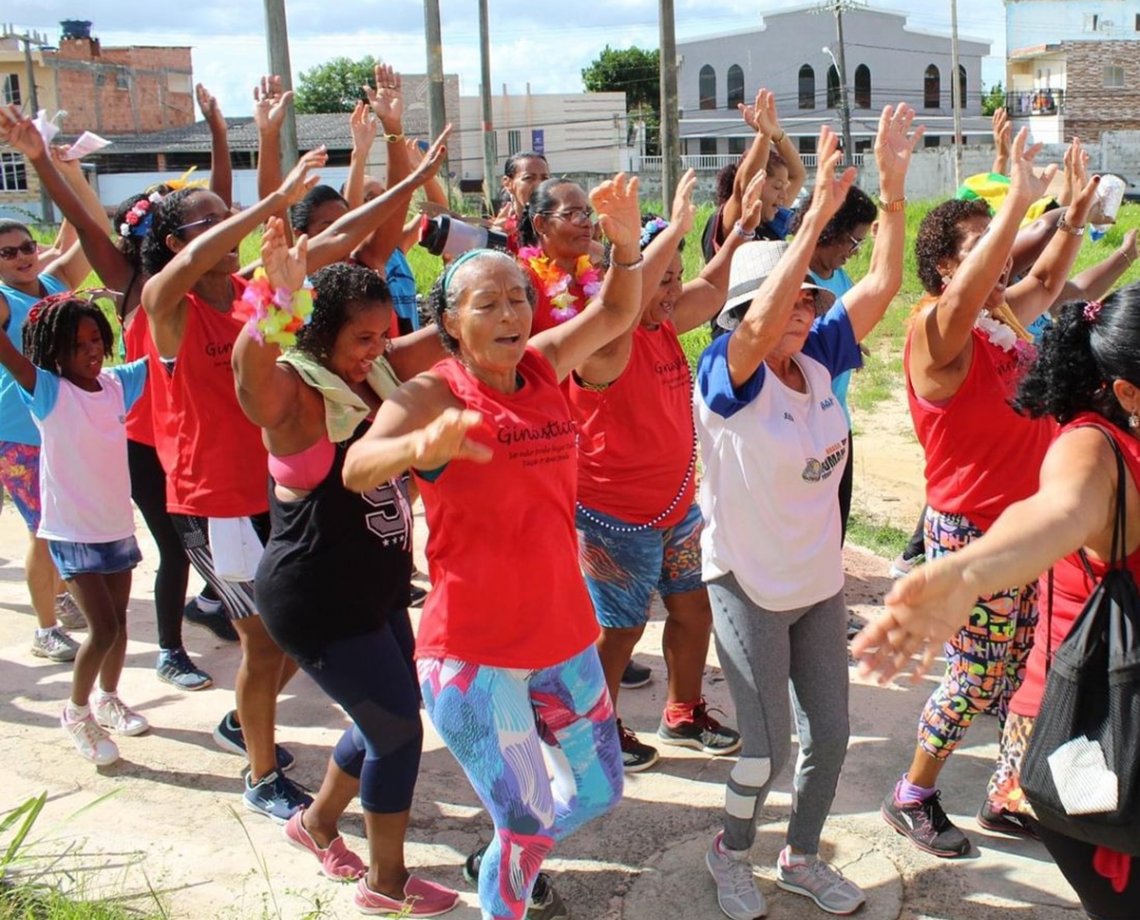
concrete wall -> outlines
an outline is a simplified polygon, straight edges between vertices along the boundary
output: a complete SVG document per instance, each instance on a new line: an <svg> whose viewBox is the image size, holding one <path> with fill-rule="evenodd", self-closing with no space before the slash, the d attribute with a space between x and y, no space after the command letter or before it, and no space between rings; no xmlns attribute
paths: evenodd
<svg viewBox="0 0 1140 920"><path fill-rule="evenodd" d="M1140 0L1005 0L1006 36L1006 47L1009 54L1028 47L1067 40L1106 41L1140 37L1140 32L1136 28L1136 18L1140 13ZM1094 14L1098 16L1097 29L1093 32L1091 18Z"/></svg>

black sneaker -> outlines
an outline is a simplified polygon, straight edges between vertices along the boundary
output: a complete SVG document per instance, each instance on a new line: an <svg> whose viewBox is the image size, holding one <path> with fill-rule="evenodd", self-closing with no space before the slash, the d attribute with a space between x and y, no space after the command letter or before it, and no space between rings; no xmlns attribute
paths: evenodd
<svg viewBox="0 0 1140 920"><path fill-rule="evenodd" d="M409 590L409 605L412 607L421 607L427 596L428 592L418 585L412 584Z"/></svg>
<svg viewBox="0 0 1140 920"><path fill-rule="evenodd" d="M555 890L547 874L541 871L537 877L532 892L525 920L569 920L570 914L564 903ZM486 844L467 856L463 869L463 876L470 885L477 887L480 865L488 846Z"/></svg>
<svg viewBox="0 0 1140 920"><path fill-rule="evenodd" d="M949 819L940 805L940 793L936 792L925 800L915 803L896 803L893 789L884 800L880 809L883 819L900 834L908 838L920 849L933 855L945 858L961 857L967 854L971 847L969 840Z"/></svg>
<svg viewBox="0 0 1140 920"><path fill-rule="evenodd" d="M977 824L984 829L992 832L1031 839L1038 839L1038 835L1026 816L1000 808L995 808L988 799L983 804L977 817Z"/></svg>
<svg viewBox="0 0 1140 920"><path fill-rule="evenodd" d="M247 769L243 773L245 788L243 799L245 806L250 810L270 818L278 823L285 823L299 809L307 807L312 804L313 799L296 784L280 773L273 771L255 783L252 782L250 773Z"/></svg>
<svg viewBox="0 0 1140 920"><path fill-rule="evenodd" d="M207 629L219 639L228 642L239 642L239 637L223 607L219 607L217 612L205 612L198 606L196 598L192 598L184 607L184 620L189 623Z"/></svg>
<svg viewBox="0 0 1140 920"><path fill-rule="evenodd" d="M625 689L637 689L645 686L652 681L652 671L649 667L641 665L631 659L625 668L620 681L620 688Z"/></svg>
<svg viewBox="0 0 1140 920"><path fill-rule="evenodd" d="M231 710L223 718L213 732L213 739L218 747L227 752L245 757L247 753L246 745L241 726L237 724L235 717L236 713ZM295 765L295 757L286 749L280 745L275 745L275 755L278 772L285 773Z"/></svg>
<svg viewBox="0 0 1140 920"><path fill-rule="evenodd" d="M190 691L202 690L211 686L213 682L209 674L195 666L184 648L179 647L171 650L160 650L157 661L156 674L159 679L180 689Z"/></svg>
<svg viewBox="0 0 1140 920"><path fill-rule="evenodd" d="M623 771L627 773L634 773L643 771L652 767L659 759L658 751L654 748L641 742L633 731L625 728L619 718L617 725L621 745L623 765Z"/></svg>
<svg viewBox="0 0 1140 920"><path fill-rule="evenodd" d="M716 719L709 715L706 703L702 701L694 707L692 720L670 726L663 715L657 733L663 743L695 749L711 755L718 756L730 754L738 750L742 744L739 732L721 725Z"/></svg>

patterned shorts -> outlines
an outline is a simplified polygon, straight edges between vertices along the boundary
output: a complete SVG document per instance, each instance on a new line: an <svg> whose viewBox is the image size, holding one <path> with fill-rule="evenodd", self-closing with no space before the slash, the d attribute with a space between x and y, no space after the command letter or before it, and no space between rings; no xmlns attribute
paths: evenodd
<svg viewBox="0 0 1140 920"><path fill-rule="evenodd" d="M695 503L680 523L668 529L647 528L630 532L628 523L591 509L587 514L579 508L576 523L579 539L579 559L599 623L606 628L636 628L644 625L648 620L654 589L663 597L702 589L700 543L702 521L699 508Z"/></svg>
<svg viewBox="0 0 1140 920"><path fill-rule="evenodd" d="M39 478L40 446L0 441L0 483L8 493L30 532L35 533L39 528L41 512Z"/></svg>

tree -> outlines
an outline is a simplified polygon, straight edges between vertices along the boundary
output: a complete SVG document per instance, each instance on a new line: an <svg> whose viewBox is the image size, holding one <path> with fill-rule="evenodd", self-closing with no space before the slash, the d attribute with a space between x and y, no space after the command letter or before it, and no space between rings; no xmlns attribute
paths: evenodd
<svg viewBox="0 0 1140 920"><path fill-rule="evenodd" d="M660 121L660 108L659 51L631 47L627 49L613 49L607 44L597 58L582 71L584 87L589 92L622 91L626 93L627 112L634 114L646 123L647 153L657 149L657 134Z"/></svg>
<svg viewBox="0 0 1140 920"><path fill-rule="evenodd" d="M351 112L357 102L364 98L361 87L372 82L374 66L379 62L370 55L355 61L341 55L300 74L296 88L295 103L297 112L310 114L316 113Z"/></svg>
<svg viewBox="0 0 1140 920"><path fill-rule="evenodd" d="M1000 81L991 87L989 91L982 99L982 113L988 116L992 115L998 108L1005 106L1005 94L1002 83Z"/></svg>

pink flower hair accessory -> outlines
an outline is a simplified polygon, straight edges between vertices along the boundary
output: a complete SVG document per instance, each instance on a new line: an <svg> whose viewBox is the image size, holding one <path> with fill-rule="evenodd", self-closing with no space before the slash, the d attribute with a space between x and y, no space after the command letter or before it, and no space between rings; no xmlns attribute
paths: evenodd
<svg viewBox="0 0 1140 920"><path fill-rule="evenodd" d="M1093 326L1096 322L1103 307L1103 302L1099 300L1093 300L1086 302L1083 311L1083 317L1086 323Z"/></svg>

